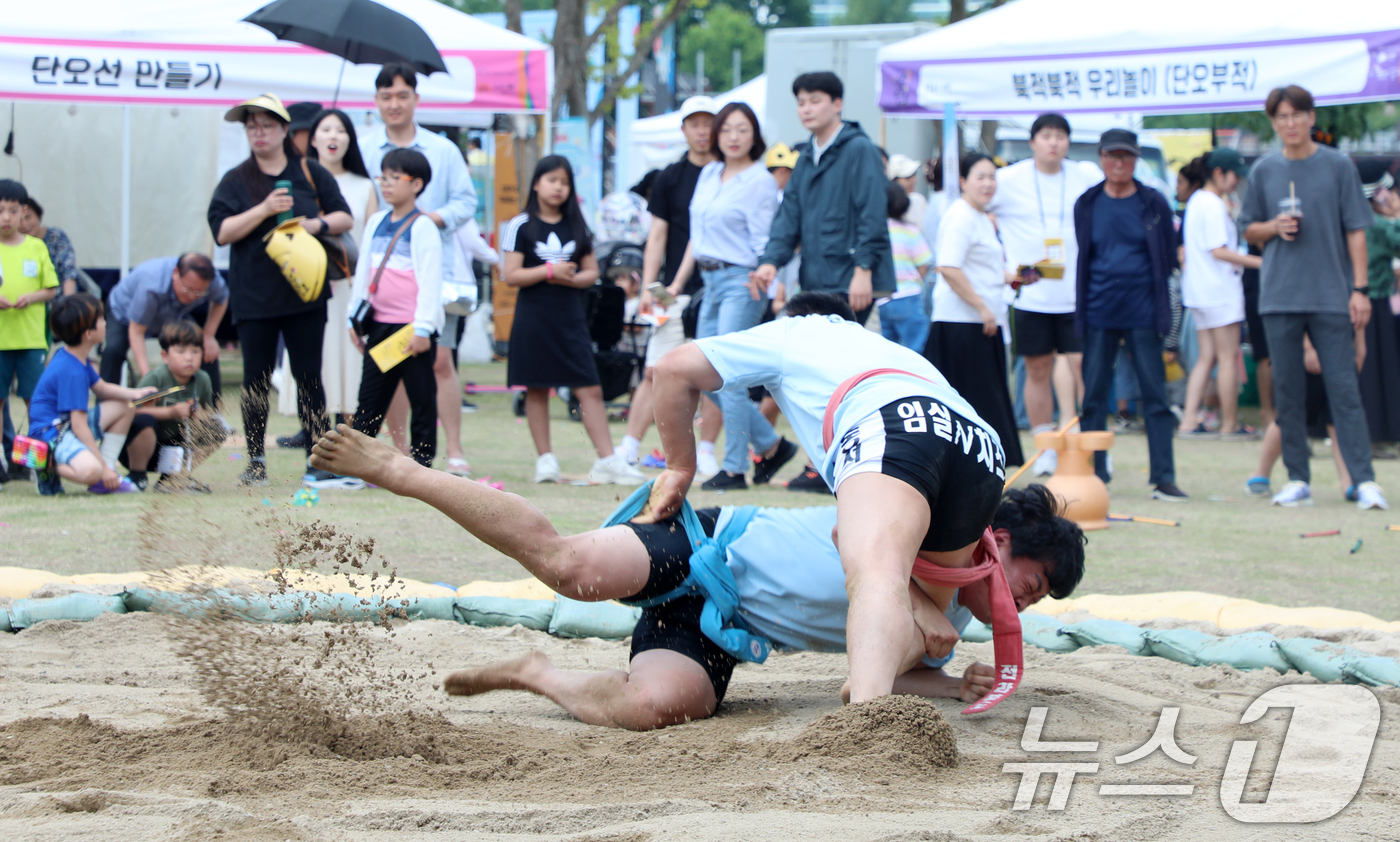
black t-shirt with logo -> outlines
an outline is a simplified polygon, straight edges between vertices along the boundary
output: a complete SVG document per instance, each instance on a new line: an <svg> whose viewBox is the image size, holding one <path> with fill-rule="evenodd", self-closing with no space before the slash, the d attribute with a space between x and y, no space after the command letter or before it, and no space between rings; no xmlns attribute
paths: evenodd
<svg viewBox="0 0 1400 842"><path fill-rule="evenodd" d="M666 221L669 225L665 255L664 277L667 284L681 265L690 236L690 220L689 207L702 167L692 164L688 155L663 170L656 178L652 188L648 209L653 217ZM694 294L702 285L699 271L693 271L684 288L684 294Z"/></svg>

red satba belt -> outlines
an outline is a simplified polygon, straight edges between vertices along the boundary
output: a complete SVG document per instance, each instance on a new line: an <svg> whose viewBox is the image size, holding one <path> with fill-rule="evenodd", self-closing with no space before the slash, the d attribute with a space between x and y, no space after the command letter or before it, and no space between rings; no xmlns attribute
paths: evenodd
<svg viewBox="0 0 1400 842"><path fill-rule="evenodd" d="M987 527L973 553L974 566L966 568L947 568L919 558L914 560L913 575L927 584L959 588L989 578L989 593L996 667L996 683L991 692L962 711L963 715L985 712L1015 692L1023 673L1023 660L1021 628L1015 602L1009 589L991 528ZM885 374L898 374L928 381L920 375L893 368L878 368L854 375L841 383L828 401L823 420L823 447L829 451L834 439L834 415L839 404L855 386L866 379Z"/></svg>
<svg viewBox="0 0 1400 842"><path fill-rule="evenodd" d="M985 712L1015 692L1023 673L1022 630L1015 602L1007 584L992 529L988 526L974 551L972 568L949 568L916 557L913 568L914 577L928 584L960 588L986 578L990 579L989 592L996 670L996 684L987 695L963 710L963 715Z"/></svg>

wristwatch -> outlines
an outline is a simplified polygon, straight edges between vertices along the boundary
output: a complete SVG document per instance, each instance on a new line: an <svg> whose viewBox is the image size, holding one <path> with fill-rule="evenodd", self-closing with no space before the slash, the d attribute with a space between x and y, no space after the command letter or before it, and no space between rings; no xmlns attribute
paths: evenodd
<svg viewBox="0 0 1400 842"><path fill-rule="evenodd" d="M1364 287L1354 287L1352 292L1363 294L1369 296L1369 285Z"/></svg>

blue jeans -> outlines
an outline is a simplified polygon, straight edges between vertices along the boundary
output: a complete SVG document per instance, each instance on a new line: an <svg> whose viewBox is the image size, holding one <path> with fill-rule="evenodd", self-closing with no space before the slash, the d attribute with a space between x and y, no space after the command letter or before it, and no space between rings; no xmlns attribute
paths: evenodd
<svg viewBox="0 0 1400 842"><path fill-rule="evenodd" d="M1101 329L1087 328L1084 337L1083 375L1086 387L1080 428L1085 431L1105 430L1116 361L1121 341L1131 360L1142 400L1149 454L1149 484L1174 483L1173 438L1177 420L1167 404L1165 367L1162 359L1163 349L1162 339L1155 329ZM1105 451L1095 453L1095 469L1100 478L1108 482Z"/></svg>
<svg viewBox="0 0 1400 842"><path fill-rule="evenodd" d="M769 305L766 296L754 301L747 286L748 268L727 266L720 269L701 272L705 290L697 323L696 338L705 338L743 330L759 324L764 308ZM708 394L722 408L725 431L725 450L722 469L732 474L744 474L750 464L749 453L750 443L756 452L763 453L778 443L778 435L749 399L746 390L726 390Z"/></svg>
<svg viewBox="0 0 1400 842"><path fill-rule="evenodd" d="M928 337L930 321L923 309L922 295L911 295L891 300L878 306L882 336L887 339L922 354Z"/></svg>

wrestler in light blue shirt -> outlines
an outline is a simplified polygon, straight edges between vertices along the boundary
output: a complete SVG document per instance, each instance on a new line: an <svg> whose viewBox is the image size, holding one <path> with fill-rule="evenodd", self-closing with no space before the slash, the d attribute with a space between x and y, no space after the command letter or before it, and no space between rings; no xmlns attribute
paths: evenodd
<svg viewBox="0 0 1400 842"><path fill-rule="evenodd" d="M717 261L747 268L756 268L766 245L778 202L777 182L759 161L726 181L721 180L726 164L721 161L708 164L701 170L690 204L690 225L692 252L695 259Z"/></svg>
<svg viewBox="0 0 1400 842"><path fill-rule="evenodd" d="M452 255L455 245L452 238L455 231L475 215L478 201L466 163L459 148L451 141L416 124L413 142L407 148L416 149L426 157L431 168L431 179L416 201L416 207L425 212L438 214L445 224L440 230L443 242L444 255ZM384 125L378 124L366 132L360 143L365 165L372 179L381 176L381 162L387 152L399 147L388 139ZM453 260L442 261L442 277L445 282L452 282ZM380 207L386 207L383 197L378 195Z"/></svg>
<svg viewBox="0 0 1400 842"><path fill-rule="evenodd" d="M845 652L848 603L843 567L830 535L838 519L836 506L803 508L760 508L746 531L726 547L726 562L738 585L739 615L744 626L781 648L825 652ZM945 614L960 633L971 619L971 612L954 600ZM723 530L734 508L724 507L716 524L716 534ZM940 659L924 658L925 666L940 667L952 659L952 652Z"/></svg>
<svg viewBox="0 0 1400 842"><path fill-rule="evenodd" d="M847 431L887 404L909 397L931 397L979 428L987 436L984 440L1000 451L1000 439L932 364L920 354L889 341L879 334L834 315L811 315L780 319L742 331L696 340L695 344L724 381L723 390L746 390L753 386L765 386L781 408L806 452L814 459L829 486L833 487L838 444ZM895 374L868 379L853 387L835 411L833 448L824 447L822 432L824 413L831 397L842 381L875 368L892 368L913 376ZM945 432L934 422L931 431L953 442L956 431ZM989 458L991 454L981 452L979 458Z"/></svg>

